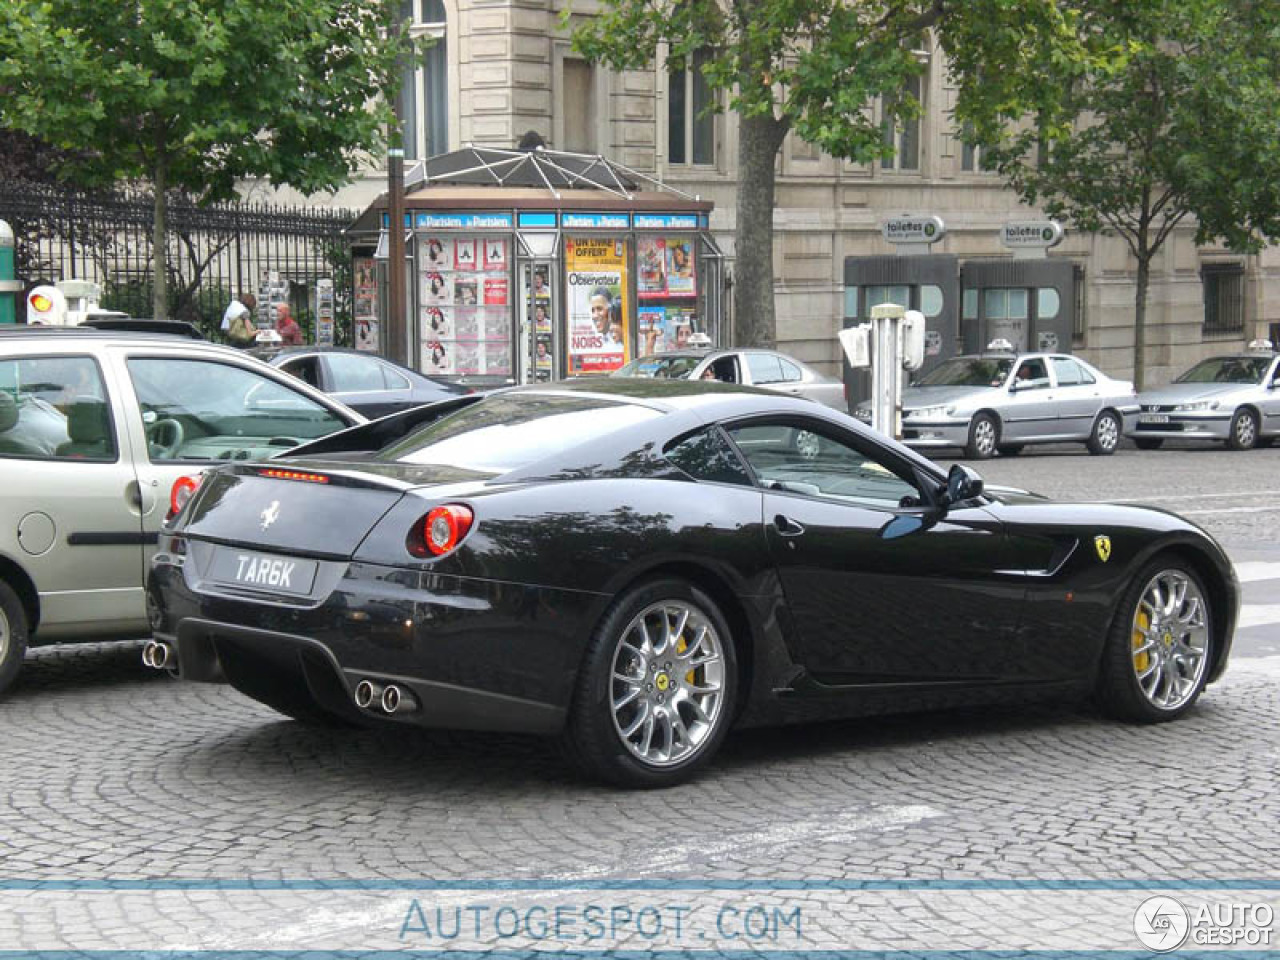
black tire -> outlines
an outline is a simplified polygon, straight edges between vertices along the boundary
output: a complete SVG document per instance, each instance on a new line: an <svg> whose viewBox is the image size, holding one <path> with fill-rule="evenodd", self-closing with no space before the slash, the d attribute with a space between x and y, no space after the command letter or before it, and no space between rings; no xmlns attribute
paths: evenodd
<svg viewBox="0 0 1280 960"><path fill-rule="evenodd" d="M998 422L990 413L979 413L972 418L965 450L966 458L978 460L989 459L996 453L999 445L1000 431Z"/></svg>
<svg viewBox="0 0 1280 960"><path fill-rule="evenodd" d="M1227 448L1238 451L1252 449L1257 443L1259 425L1257 415L1251 410L1247 408L1241 408L1236 411L1231 420L1227 442Z"/></svg>
<svg viewBox="0 0 1280 960"><path fill-rule="evenodd" d="M616 599L595 630L582 663L561 744L566 757L586 776L628 788L666 788L689 780L714 757L729 729L735 712L738 676L734 645L726 621L714 601L694 585L677 577L644 581ZM643 615L646 626L667 616L660 606L667 603L695 609L712 632L711 643L719 649L720 696L712 718L698 742L689 746L689 756L674 762L651 762L637 755L638 746L629 746L619 721L615 722L615 661L621 651L623 639ZM654 710L669 710L673 716L683 680L675 670L663 670L660 662L653 673L656 683L645 686L651 693L637 692L636 701L656 696L660 676L675 687L668 705ZM683 676L688 677L703 669L699 683L709 683L707 669L699 666ZM643 656L631 660L644 672ZM685 647L686 655L704 647ZM668 741L674 751L674 737Z"/></svg>
<svg viewBox="0 0 1280 960"><path fill-rule="evenodd" d="M0 695L10 687L19 673L27 648L29 637L29 627L26 612L21 600L7 583L0 579Z"/></svg>
<svg viewBox="0 0 1280 960"><path fill-rule="evenodd" d="M1002 456L1009 457L1018 456L1024 449L1024 444L1002 444L997 447L997 451Z"/></svg>
<svg viewBox="0 0 1280 960"><path fill-rule="evenodd" d="M1107 638L1098 679L1097 696L1104 711L1115 718L1131 722L1154 723L1176 719L1190 710L1204 689L1213 655L1213 612L1208 593L1197 573L1183 562L1171 557L1156 557L1139 571L1124 594ZM1193 586L1203 612L1201 655L1193 668L1194 677L1187 677L1186 664L1177 663L1178 634L1183 623L1176 617L1162 633L1158 613L1153 616L1150 605L1143 604L1144 595L1160 576L1179 579ZM1162 658L1170 661L1169 675L1192 683L1175 704L1159 705L1154 702L1160 689L1161 677L1155 677L1153 692L1145 692L1138 675L1148 670L1159 672ZM1144 655L1139 646L1151 637L1143 637L1143 630L1158 634L1152 641L1154 652ZM1145 615L1145 626L1139 618Z"/></svg>
<svg viewBox="0 0 1280 960"><path fill-rule="evenodd" d="M1134 437L1134 445L1141 450L1152 450L1159 449L1163 444L1164 438Z"/></svg>
<svg viewBox="0 0 1280 960"><path fill-rule="evenodd" d="M1116 413L1110 410L1103 410L1095 419L1090 435L1086 443L1086 447L1091 455L1112 455L1118 447L1123 427L1121 420Z"/></svg>

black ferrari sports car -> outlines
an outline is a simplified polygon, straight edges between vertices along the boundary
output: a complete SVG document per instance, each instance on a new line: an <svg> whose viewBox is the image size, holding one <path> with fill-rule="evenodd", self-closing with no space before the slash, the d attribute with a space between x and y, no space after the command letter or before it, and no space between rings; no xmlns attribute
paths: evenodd
<svg viewBox="0 0 1280 960"><path fill-rule="evenodd" d="M628 786L664 786L684 780L710 761L730 727L1092 692L1110 714L1140 723L1174 719L1225 669L1240 599L1231 565L1216 541L1176 514L1132 506L1055 503L1020 491L990 490L969 467L941 468L836 411L799 398L718 383L612 380L514 389L447 400L333 434L269 461L229 463L178 483L147 591L154 633L143 659L191 681L220 681L298 720L537 732L557 736L589 774Z"/></svg>

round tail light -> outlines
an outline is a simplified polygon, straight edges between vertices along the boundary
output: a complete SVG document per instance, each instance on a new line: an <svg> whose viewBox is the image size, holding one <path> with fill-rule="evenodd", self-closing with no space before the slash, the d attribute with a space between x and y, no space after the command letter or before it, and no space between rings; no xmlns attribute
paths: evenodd
<svg viewBox="0 0 1280 960"><path fill-rule="evenodd" d="M470 507L459 504L447 504L434 508L414 526L406 543L411 554L419 557L440 556L451 551L466 537L474 522L474 514Z"/></svg>

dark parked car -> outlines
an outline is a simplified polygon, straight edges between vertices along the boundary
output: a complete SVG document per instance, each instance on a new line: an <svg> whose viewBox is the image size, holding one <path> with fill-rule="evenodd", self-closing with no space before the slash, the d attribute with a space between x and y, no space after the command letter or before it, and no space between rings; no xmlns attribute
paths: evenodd
<svg viewBox="0 0 1280 960"><path fill-rule="evenodd" d="M225 680L249 696L297 718L535 732L562 737L571 755L594 776L633 786L661 786L683 781L712 757L731 726L1095 691L1110 713L1138 722L1170 720L1184 713L1225 667L1238 609L1238 587L1224 551L1199 528L1167 512L1121 505L1059 505L1026 493L987 490L972 469L957 464L948 474L909 449L813 402L748 388L686 381L598 380L464 397L345 431L266 464L236 463L212 470L165 534L149 580L156 638L147 656L190 680Z"/></svg>
<svg viewBox="0 0 1280 960"><path fill-rule="evenodd" d="M471 388L433 379L381 357L367 353L339 349L310 347L284 350L270 356L267 362L294 375L367 417L373 419L421 405L473 392Z"/></svg>

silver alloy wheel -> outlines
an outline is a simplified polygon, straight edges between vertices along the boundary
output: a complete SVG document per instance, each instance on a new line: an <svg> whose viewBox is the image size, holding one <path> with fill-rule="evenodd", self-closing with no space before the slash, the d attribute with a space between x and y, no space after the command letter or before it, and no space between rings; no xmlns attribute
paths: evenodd
<svg viewBox="0 0 1280 960"><path fill-rule="evenodd" d="M804 458L808 460L816 459L819 455L821 450L821 441L817 435L807 430L798 430L795 437L795 444L797 452Z"/></svg>
<svg viewBox="0 0 1280 960"><path fill-rule="evenodd" d="M1198 585L1183 570L1169 569L1155 574L1144 589L1134 614L1131 631L1132 661L1135 676L1146 701L1159 710L1175 710L1187 703L1196 693L1207 666L1209 635L1208 608Z"/></svg>
<svg viewBox="0 0 1280 960"><path fill-rule="evenodd" d="M1096 430L1096 441L1099 448L1108 451L1114 450L1119 440L1119 425L1116 418L1108 413L1103 413L1097 423Z"/></svg>
<svg viewBox="0 0 1280 960"><path fill-rule="evenodd" d="M1234 423L1235 440L1237 445L1242 448L1249 448L1253 446L1256 440L1256 425L1254 417L1247 409L1237 414Z"/></svg>
<svg viewBox="0 0 1280 960"><path fill-rule="evenodd" d="M720 638L710 618L694 604L684 600L667 600L650 605L634 618L621 635L612 658L610 692L614 729L629 752L637 759L653 767L667 767L689 760L703 747L717 727L725 696L725 660Z"/></svg>
<svg viewBox="0 0 1280 960"><path fill-rule="evenodd" d="M991 456L996 446L996 433L994 424L990 418L985 416L977 420L973 427L973 445L976 451L984 458Z"/></svg>

